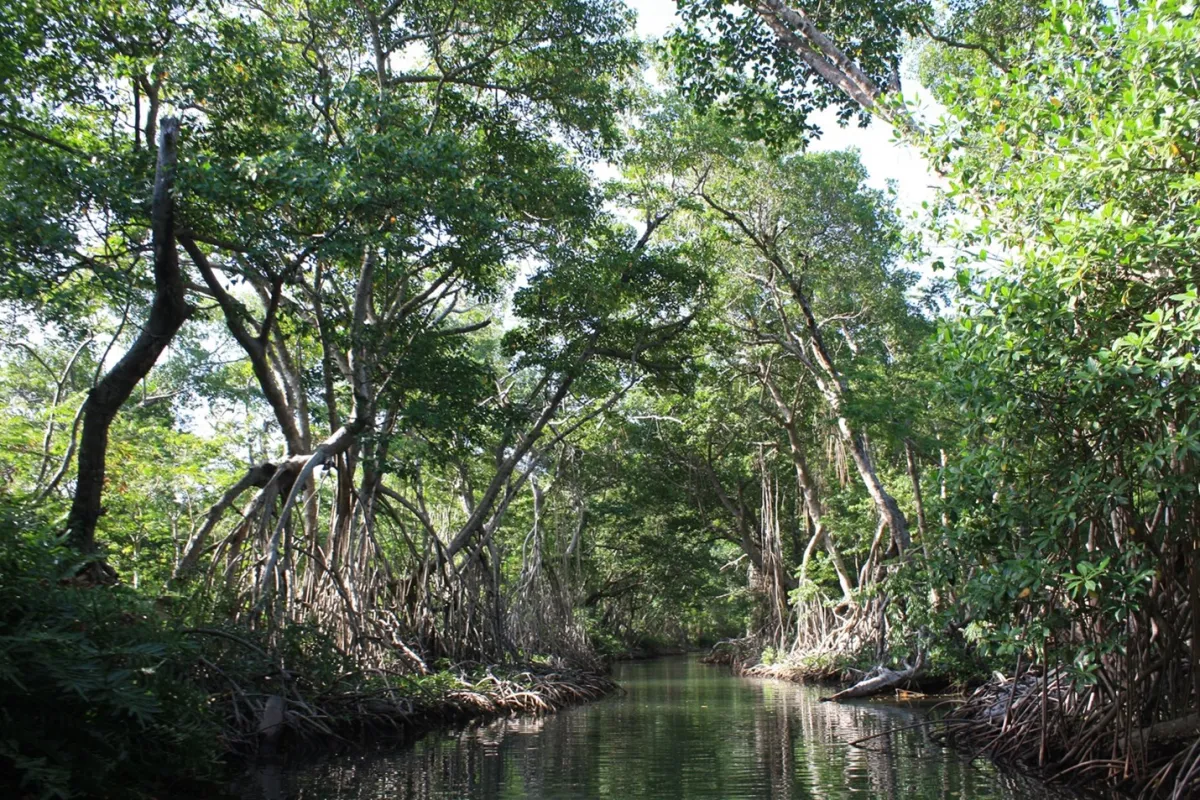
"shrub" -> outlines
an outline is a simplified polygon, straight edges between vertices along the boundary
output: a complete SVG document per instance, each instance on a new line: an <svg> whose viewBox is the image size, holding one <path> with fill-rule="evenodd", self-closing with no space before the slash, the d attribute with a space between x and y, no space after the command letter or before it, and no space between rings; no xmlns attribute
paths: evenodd
<svg viewBox="0 0 1200 800"><path fill-rule="evenodd" d="M77 565L71 554L33 520L0 506L0 730L0 786L10 786L25 797L64 798L79 796L134 796L178 782L179 778L214 775L219 753L218 726L206 709L207 697L189 677L198 657L195 647L161 619L150 604L125 587L89 588L72 580Z"/></svg>

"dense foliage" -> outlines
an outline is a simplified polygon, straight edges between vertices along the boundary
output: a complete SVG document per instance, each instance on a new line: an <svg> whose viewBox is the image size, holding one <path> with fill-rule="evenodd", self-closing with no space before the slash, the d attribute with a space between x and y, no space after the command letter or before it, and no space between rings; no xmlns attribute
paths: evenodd
<svg viewBox="0 0 1200 800"><path fill-rule="evenodd" d="M849 665L908 663L943 680L970 680L1000 669L1040 682L1041 723L1006 726L995 748L1038 766L1089 771L1166 793L1193 790L1200 680L1200 559L1197 539L1200 184L1200 27L1191 4L1165 0L1125 9L1080 2L822 3L819 7L686 1L665 46L644 55L625 7L611 1L293 2L56 1L0 9L0 393L1 680L3 777L45 797L88 793L133 778L161 787L179 772L204 775L224 748L247 746L274 696L299 720L305 702L377 690L437 693L452 662L574 661L728 639L720 652L795 674L835 676ZM945 189L911 231L853 152L805 152L813 111L832 106L843 121L881 119L923 152ZM906 48L946 114L932 123L902 101L899 63ZM648 88L637 76L653 54L661 81Z"/></svg>
<svg viewBox="0 0 1200 800"><path fill-rule="evenodd" d="M191 680L200 648L166 624L152 604L124 587L100 593L75 585L71 579L79 557L39 532L35 521L5 517L0 524L0 596L4 608L0 631L0 717L5 731L0 741L0 778L5 785L27 787L43 797L102 796L119 787L166 786L216 773L220 725L206 711L209 695Z"/></svg>
<svg viewBox="0 0 1200 800"><path fill-rule="evenodd" d="M1057 8L1024 60L1008 73L959 85L954 115L934 136L934 154L953 163L953 197L981 221L958 236L966 245L1000 252L1006 262L968 296L961 318L943 328L936 348L943 390L962 422L955 431L957 457L947 473L949 542L956 550L980 554L971 569L957 563L974 637L996 652L1070 665L1084 684L1154 686L1148 691L1111 689L1110 702L1123 704L1126 725L1147 726L1195 703L1196 606L1196 437L1197 273L1195 255L1197 211L1196 153L1200 140L1200 89L1195 72L1199 27L1187 9L1166 3L1151 5L1131 17L1091 19L1082 5Z"/></svg>

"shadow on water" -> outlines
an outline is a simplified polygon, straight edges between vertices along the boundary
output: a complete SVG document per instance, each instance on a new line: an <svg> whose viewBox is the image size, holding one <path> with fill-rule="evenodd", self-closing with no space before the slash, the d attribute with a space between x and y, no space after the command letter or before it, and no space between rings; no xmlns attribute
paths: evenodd
<svg viewBox="0 0 1200 800"><path fill-rule="evenodd" d="M435 733L404 750L343 757L305 766L263 768L247 776L235 791L244 800L391 800L558 798L779 798L915 800L1013 800L1078 797L1002 771L981 760L973 761L928 741L921 729L900 731L851 748L849 742L924 719L923 709L879 702L820 704L817 689L774 681L734 678L724 669L702 665L690 657L619 665L615 676L624 690L607 699L541 718L508 719L463 730Z"/></svg>

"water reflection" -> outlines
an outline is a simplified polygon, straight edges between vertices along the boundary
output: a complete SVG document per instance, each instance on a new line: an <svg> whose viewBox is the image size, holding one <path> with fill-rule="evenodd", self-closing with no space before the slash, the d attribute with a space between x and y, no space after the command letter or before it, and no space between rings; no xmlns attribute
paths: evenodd
<svg viewBox="0 0 1200 800"><path fill-rule="evenodd" d="M880 703L820 704L815 689L777 682L738 679L688 658L622 665L616 674L625 691L608 699L540 719L512 719L456 732L431 735L405 751L340 759L295 770L258 772L238 793L249 800L429 800L455 798L797 798L839 800L843 798L993 800L1065 797L1035 782L1000 773L986 763L968 761L927 741L921 730L903 731L868 742L866 749L847 747L850 741L921 720L921 710Z"/></svg>

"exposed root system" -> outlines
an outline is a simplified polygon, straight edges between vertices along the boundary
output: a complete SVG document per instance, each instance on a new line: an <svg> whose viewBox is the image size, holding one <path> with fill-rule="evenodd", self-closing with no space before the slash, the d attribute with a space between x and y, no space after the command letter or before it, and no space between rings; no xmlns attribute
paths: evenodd
<svg viewBox="0 0 1200 800"><path fill-rule="evenodd" d="M438 726L509 716L550 713L571 705L601 698L617 686L608 678L600 674L542 665L476 667L438 675L418 686L401 677L381 674L367 686L348 691L341 689L305 695L299 688L301 681L289 680L289 690L276 694L255 693L235 687L217 700L227 706L227 743L231 752L242 756L276 751L282 744L303 746L333 741L353 742L382 737L404 739Z"/></svg>
<svg viewBox="0 0 1200 800"><path fill-rule="evenodd" d="M998 677L977 689L960 705L943 718L932 736L945 742L995 760L1035 771L1051 780L1101 781L1120 786L1145 798L1168 798L1175 800L1200 796L1200 715L1192 714L1147 725L1132 726L1122 715L1122 704L1109 701L1102 685L1081 685L1063 670L1043 671L1031 668L1015 679Z"/></svg>
<svg viewBox="0 0 1200 800"><path fill-rule="evenodd" d="M726 639L714 645L708 654L699 660L704 664L730 666L738 673L744 673L746 665L758 657L761 650L761 645L755 637L747 637L736 639Z"/></svg>

